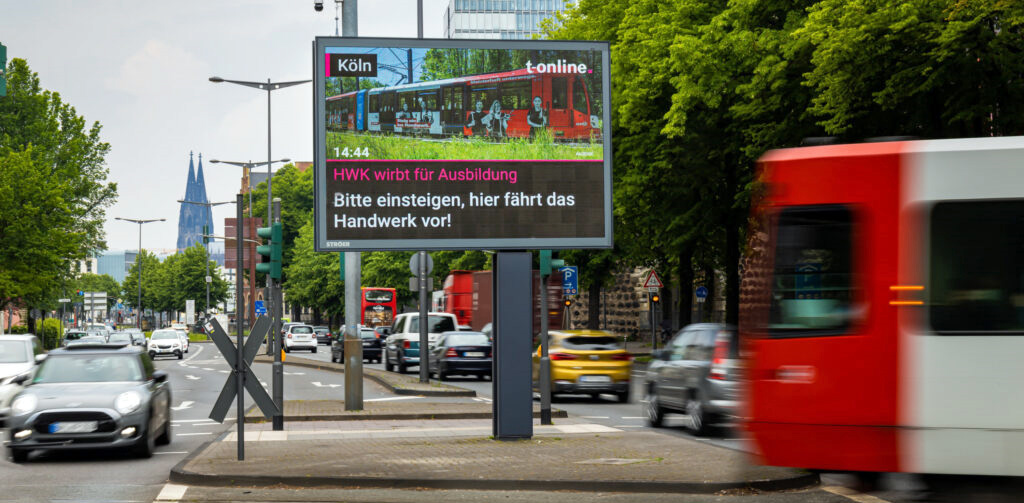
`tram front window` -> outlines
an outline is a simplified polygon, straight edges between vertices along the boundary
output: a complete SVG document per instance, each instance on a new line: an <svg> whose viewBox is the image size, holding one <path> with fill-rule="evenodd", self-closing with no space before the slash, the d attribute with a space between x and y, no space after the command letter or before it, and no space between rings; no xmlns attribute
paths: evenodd
<svg viewBox="0 0 1024 503"><path fill-rule="evenodd" d="M933 330L940 333L1024 332L1024 200L1008 201L938 202L931 211L930 233L928 301L930 322Z"/></svg>

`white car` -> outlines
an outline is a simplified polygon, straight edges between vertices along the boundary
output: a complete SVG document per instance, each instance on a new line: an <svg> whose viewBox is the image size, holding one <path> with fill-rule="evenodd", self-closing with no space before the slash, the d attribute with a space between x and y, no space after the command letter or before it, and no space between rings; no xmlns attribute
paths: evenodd
<svg viewBox="0 0 1024 503"><path fill-rule="evenodd" d="M32 335L2 335L0 339L0 423L4 422L9 413L10 401L24 386L14 381L23 376L32 377L37 369L37 364L46 357L38 338Z"/></svg>
<svg viewBox="0 0 1024 503"><path fill-rule="evenodd" d="M317 353L317 338L311 325L292 324L287 330L284 335L284 351L289 352L296 349L307 349L314 353Z"/></svg>
<svg viewBox="0 0 1024 503"><path fill-rule="evenodd" d="M153 332L149 340L147 350L151 359L155 359L158 356L175 356L179 359L183 359L183 349L180 337L177 331L169 329L158 330Z"/></svg>
<svg viewBox="0 0 1024 503"><path fill-rule="evenodd" d="M178 333L184 352L187 353L189 352L189 337L187 331L179 329L173 329Z"/></svg>

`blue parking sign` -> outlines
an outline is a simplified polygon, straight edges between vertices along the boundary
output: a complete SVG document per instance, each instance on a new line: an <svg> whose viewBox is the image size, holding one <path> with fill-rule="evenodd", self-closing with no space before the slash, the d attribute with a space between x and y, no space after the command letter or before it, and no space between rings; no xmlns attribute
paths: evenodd
<svg viewBox="0 0 1024 503"><path fill-rule="evenodd" d="M254 310L256 315L266 315L267 311L263 300L256 300L254 303Z"/></svg>
<svg viewBox="0 0 1024 503"><path fill-rule="evenodd" d="M559 272L563 273L563 292L565 296L578 294L578 266L566 266L560 268Z"/></svg>

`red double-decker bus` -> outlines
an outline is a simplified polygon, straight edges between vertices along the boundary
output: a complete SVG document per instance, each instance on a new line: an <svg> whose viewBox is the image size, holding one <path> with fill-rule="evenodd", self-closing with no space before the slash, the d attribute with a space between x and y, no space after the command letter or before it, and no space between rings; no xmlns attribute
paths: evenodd
<svg viewBox="0 0 1024 503"><path fill-rule="evenodd" d="M393 322L397 308L397 298L396 289L392 288L376 287L361 287L361 324L367 327L390 326Z"/></svg>

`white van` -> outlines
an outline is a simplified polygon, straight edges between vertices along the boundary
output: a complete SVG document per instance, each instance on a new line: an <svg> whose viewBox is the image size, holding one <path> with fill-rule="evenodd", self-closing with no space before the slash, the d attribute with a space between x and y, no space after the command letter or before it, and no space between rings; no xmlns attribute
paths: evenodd
<svg viewBox="0 0 1024 503"><path fill-rule="evenodd" d="M389 334L386 339L383 354L385 369L390 371L397 366L399 373L404 373L408 366L417 366L419 362L419 313L403 313L396 317ZM429 312L428 317L428 342L432 346L442 332L455 331L458 324L456 316L452 313L438 312Z"/></svg>

